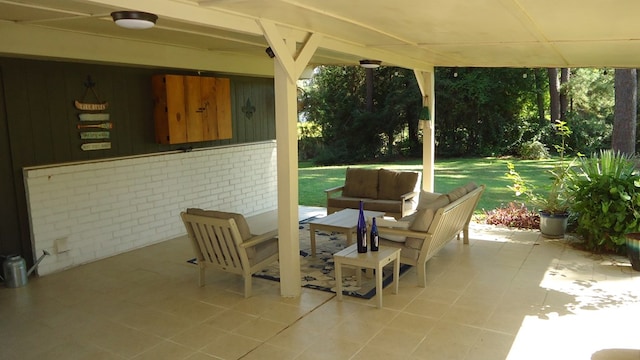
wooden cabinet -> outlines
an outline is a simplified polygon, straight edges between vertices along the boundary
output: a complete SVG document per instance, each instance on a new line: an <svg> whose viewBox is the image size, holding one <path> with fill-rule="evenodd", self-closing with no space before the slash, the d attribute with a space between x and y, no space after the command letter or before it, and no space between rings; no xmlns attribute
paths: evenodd
<svg viewBox="0 0 640 360"><path fill-rule="evenodd" d="M152 79L156 141L162 144L175 144L213 140L230 139L232 134L230 87L230 80L225 78L173 75L154 75Z"/></svg>

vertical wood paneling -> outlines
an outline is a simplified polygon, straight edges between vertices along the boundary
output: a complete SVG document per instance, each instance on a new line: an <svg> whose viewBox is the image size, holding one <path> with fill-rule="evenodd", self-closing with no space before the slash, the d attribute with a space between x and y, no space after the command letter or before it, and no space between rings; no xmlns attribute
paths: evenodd
<svg viewBox="0 0 640 360"><path fill-rule="evenodd" d="M2 199L2 206L0 206L0 254L5 254L20 253L21 236L17 208L18 208L15 187L14 172L12 166L11 151L6 112L4 88L4 79L2 69L0 69L0 185L0 199Z"/></svg>

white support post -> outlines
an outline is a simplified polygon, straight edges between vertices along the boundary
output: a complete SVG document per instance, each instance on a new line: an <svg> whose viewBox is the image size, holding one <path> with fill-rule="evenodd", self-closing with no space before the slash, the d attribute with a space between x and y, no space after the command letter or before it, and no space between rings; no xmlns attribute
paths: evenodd
<svg viewBox="0 0 640 360"><path fill-rule="evenodd" d="M312 34L298 54L295 39L284 39L274 23L264 20L258 20L259 24L262 28L266 38L275 54L274 63L275 109L276 122L278 211L280 279L281 297L296 297L301 295L301 282L299 246L298 211L299 200L298 193L298 161L297 138L297 80L321 41L321 35Z"/></svg>
<svg viewBox="0 0 640 360"><path fill-rule="evenodd" d="M425 121L423 129L423 180L422 189L430 192L434 192L435 148L435 98L434 94L435 90L434 83L435 79L433 69L429 72L414 70L417 81L425 102L422 106L428 106L431 113L429 121Z"/></svg>

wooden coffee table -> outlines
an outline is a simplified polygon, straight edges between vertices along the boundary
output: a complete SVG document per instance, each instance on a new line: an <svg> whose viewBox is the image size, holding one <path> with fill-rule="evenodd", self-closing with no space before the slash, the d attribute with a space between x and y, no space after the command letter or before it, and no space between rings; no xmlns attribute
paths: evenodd
<svg viewBox="0 0 640 360"><path fill-rule="evenodd" d="M373 269L375 274L377 303L378 308L382 308L382 290L383 267L394 261L393 280L393 293L397 295L399 286L400 254L402 249L388 246L380 246L379 251L362 253L357 253L357 245L354 244L334 254L334 260L336 284L336 293L338 302L342 300L342 265L348 265L356 267L356 278L359 285L361 282L361 268Z"/></svg>
<svg viewBox="0 0 640 360"><path fill-rule="evenodd" d="M310 236L311 250L312 256L316 256L316 245L315 232L318 230L332 231L334 232L345 233L347 238L347 247L353 243L353 234L356 232L359 210L353 209L344 209L322 218L309 222ZM371 211L366 210L364 213L365 218L383 216L385 212Z"/></svg>

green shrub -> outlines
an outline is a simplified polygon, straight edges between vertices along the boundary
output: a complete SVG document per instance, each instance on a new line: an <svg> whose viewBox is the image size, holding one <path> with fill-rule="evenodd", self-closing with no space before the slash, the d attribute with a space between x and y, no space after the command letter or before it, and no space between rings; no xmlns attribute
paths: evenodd
<svg viewBox="0 0 640 360"><path fill-rule="evenodd" d="M625 240L625 234L640 231L640 224L638 220L640 216L640 176L635 170L634 163L632 157L608 150L606 150L587 158L582 157L571 187L574 197L572 211L577 213L577 226L576 231L583 239L588 250L595 251L610 251L623 253Z"/></svg>
<svg viewBox="0 0 640 360"><path fill-rule="evenodd" d="M549 158L549 151L545 144L539 141L527 141L520 146L519 153L520 158L528 160L536 160Z"/></svg>

